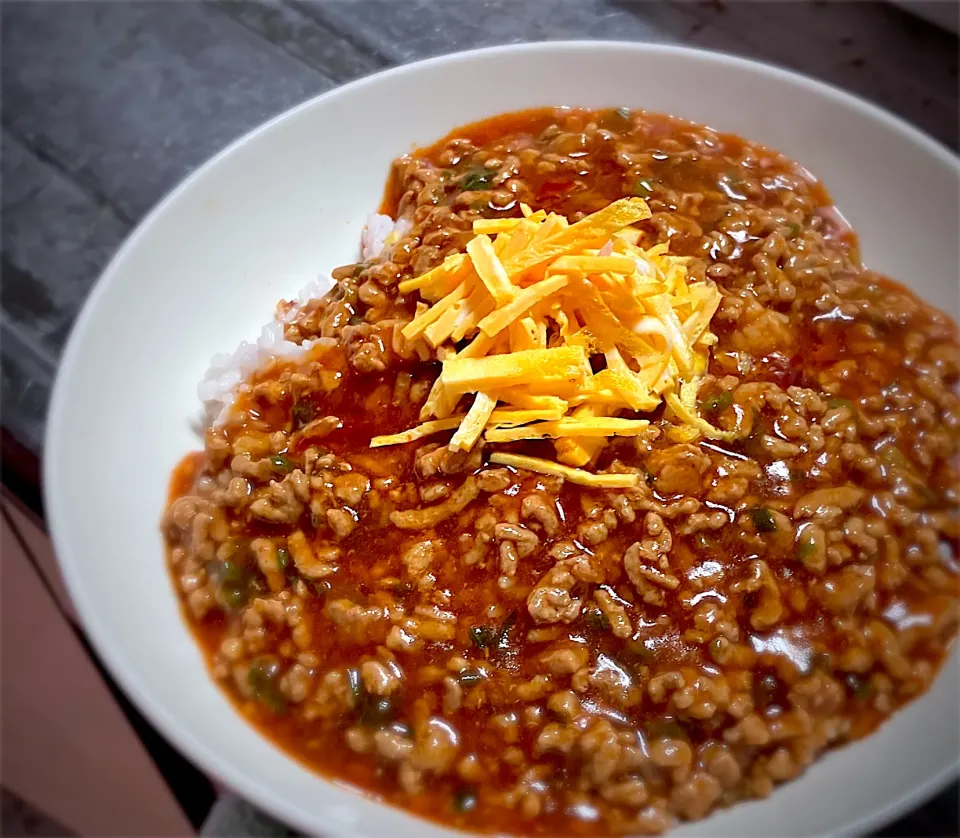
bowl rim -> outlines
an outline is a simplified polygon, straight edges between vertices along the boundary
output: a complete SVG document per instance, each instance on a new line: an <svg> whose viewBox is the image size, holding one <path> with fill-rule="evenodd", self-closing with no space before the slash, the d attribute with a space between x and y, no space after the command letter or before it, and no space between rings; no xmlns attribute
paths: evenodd
<svg viewBox="0 0 960 838"><path fill-rule="evenodd" d="M127 235L97 279L71 329L60 360L48 408L42 460L42 487L47 527L69 595L79 615L81 628L110 674L140 711L183 756L235 793L280 821L310 834L316 827L317 817L268 790L242 766L233 765L201 741L186 737L176 716L140 684L135 675L124 666L86 588L73 547L60 534L67 499L56 490L57 469L69 422L65 407L66 383L77 363L77 355L101 299L117 279L117 268L147 234L157 219L173 207L178 199L206 175L208 169L278 124L320 103L344 98L387 77L394 77L467 59L521 53L589 52L608 49L703 59L773 77L787 83L800 86L883 123L960 173L960 157L928 134L889 111L835 85L780 66L719 51L679 45L617 40L565 40L529 42L489 46L437 55L372 73L314 96L270 118L239 137L197 167L154 204ZM886 802L883 806L841 826L843 833L862 833L892 820L899 814L935 794L960 773L960 753L954 763ZM311 772L331 786L346 790L338 779ZM365 804L390 806L359 789ZM948 655L940 674L952 664Z"/></svg>

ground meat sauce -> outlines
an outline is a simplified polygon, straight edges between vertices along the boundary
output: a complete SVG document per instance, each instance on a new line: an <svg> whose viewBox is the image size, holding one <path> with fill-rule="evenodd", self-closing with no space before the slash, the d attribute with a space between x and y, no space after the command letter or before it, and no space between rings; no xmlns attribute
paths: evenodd
<svg viewBox="0 0 960 838"><path fill-rule="evenodd" d="M207 430L204 453L190 455L176 472L164 528L174 582L214 675L247 718L285 750L315 769L428 818L470 830L530 834L651 833L744 798L761 797L801 772L824 750L863 735L929 687L956 632L958 617L958 341L950 318L860 264L855 238L820 184L795 164L755 144L672 118L640 112L542 109L499 117L458 130L436 145L394 162L383 210L413 225L380 259L337 269L335 290L299 310L285 330L292 341L323 337L305 361L279 363L257 375L226 424ZM645 436L607 444L592 470L634 470L645 477L638 490L592 490L486 463L490 448L450 453L447 433L394 448L369 450L370 437L412 427L440 364L421 347L406 344L399 332L415 311L416 295L397 296L397 282L429 269L467 244L475 218L519 216L521 202L578 219L626 195L646 198L654 216L641 224L644 246L669 240L672 253L697 257L689 271L716 280L724 299L711 327L719 337L700 396L700 410L714 425L745 429L737 443L674 443L659 411ZM550 458L549 442L506 445L506 449Z"/></svg>

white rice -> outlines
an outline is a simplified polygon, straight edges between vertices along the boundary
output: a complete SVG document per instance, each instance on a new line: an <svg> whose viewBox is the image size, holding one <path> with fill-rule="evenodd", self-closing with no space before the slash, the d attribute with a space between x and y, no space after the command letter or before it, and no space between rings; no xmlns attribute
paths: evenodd
<svg viewBox="0 0 960 838"><path fill-rule="evenodd" d="M297 344L284 339L284 322L275 320L263 326L260 337L252 344L244 340L232 354L219 353L211 358L210 365L203 379L198 386L198 396L205 405L208 417L216 424L224 422L239 393L247 386L244 382L255 372L273 359L294 359L306 353L315 346L325 343L333 343L332 339L321 338Z"/></svg>
<svg viewBox="0 0 960 838"><path fill-rule="evenodd" d="M412 227L412 221L407 218L402 218L395 222L390 216L379 214L373 214L369 218L361 234L361 259L367 261L386 256L385 249L388 245L392 245L396 240L407 233Z"/></svg>
<svg viewBox="0 0 960 838"><path fill-rule="evenodd" d="M245 382L258 370L274 359L294 359L309 352L313 347L327 343L332 344L333 339L321 338L297 344L284 338L284 325L293 320L304 305L322 296L333 284L330 275L322 274L304 284L298 293L291 308L265 325L255 343L243 341L233 353L220 353L212 357L208 368L197 389L198 396L205 406L207 420L216 425L225 421L239 394L248 386ZM375 214L370 216L361 234L361 257L365 262L385 257L387 248L413 226L408 218L394 222L389 216Z"/></svg>
<svg viewBox="0 0 960 838"><path fill-rule="evenodd" d="M387 237L394 229L395 223L388 215L374 214L369 217L361 235L361 259L365 261L373 258L381 253L385 245Z"/></svg>

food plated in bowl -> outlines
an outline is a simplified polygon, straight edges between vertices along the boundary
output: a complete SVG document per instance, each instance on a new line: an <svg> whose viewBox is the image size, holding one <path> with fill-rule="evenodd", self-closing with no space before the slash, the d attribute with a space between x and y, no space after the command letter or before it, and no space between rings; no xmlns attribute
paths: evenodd
<svg viewBox="0 0 960 838"><path fill-rule="evenodd" d="M766 796L774 784L796 777L826 748L857 738L930 686L956 628L956 334L951 319L862 267L853 232L814 177L774 151L709 128L636 109L526 111L476 123L394 163L380 221L367 225L363 257L333 271L335 289L282 303L259 344L217 359L201 391L211 410L204 451L178 466L163 529L173 580L215 676L243 714L300 761L435 821L467 830L591 834L658 831L741 799Z"/></svg>
<svg viewBox="0 0 960 838"><path fill-rule="evenodd" d="M960 618L955 554L960 355L955 324L905 290L861 266L855 238L819 183L775 152L699 125L629 109L546 109L504 115L457 130L433 147L395 160L383 212L364 230L364 260L335 269L333 290L278 306L287 353L262 348L263 361L237 386L222 357L200 390L216 413L202 456L190 455L179 468L164 526L174 579L216 676L247 715L305 762L426 816L474 830L590 834L656 832L797 777L823 750L865 734L930 685Z"/></svg>

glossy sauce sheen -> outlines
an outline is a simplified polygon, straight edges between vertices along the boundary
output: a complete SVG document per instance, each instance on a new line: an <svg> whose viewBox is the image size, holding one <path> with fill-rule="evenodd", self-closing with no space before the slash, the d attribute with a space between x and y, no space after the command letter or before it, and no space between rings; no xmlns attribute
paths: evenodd
<svg viewBox="0 0 960 838"><path fill-rule="evenodd" d="M510 811L490 804L482 793L466 812L456 811L466 785L453 775L430 780L421 794L410 796L398 789L393 769L369 755L356 755L344 742L342 733L302 719L295 713L275 714L258 702L239 697L227 681L227 691L245 716L288 753L325 775L344 780L428 818L467 829L538 834L599 834L610 828L604 821L576 818L563 811L545 811L519 825ZM449 610L459 615L456 639L401 658L407 680L397 703L397 719L406 720L418 691L418 672L432 663L442 667L454 650L519 678L531 679L543 670L538 658L543 647L530 648L523 639L535 625L526 609L525 595L556 561L542 550L519 563L516 594L499 590L495 572L480 564L468 568L454 555L433 567L437 589L449 591ZM757 558L753 546L734 526L687 536L673 529L672 572L686 584L666 601L667 632L654 613L637 621L635 635L627 643L582 618L562 628L562 635L588 641L592 658L643 676L687 665L718 671L707 646L686 641L678 628L690 626L689 607L679 599L689 591L700 600L726 600L724 575ZM913 315L899 327L885 327L881 344L847 320L827 317L812 306L781 304L800 336L796 355L775 352L758 357L742 378L820 390L820 373L846 359L856 359L857 371L832 398L847 403L874 396L909 371L903 366L905 335L923 329L931 310L918 300ZM391 477L399 484L414 480L414 452L424 442L370 451L370 436L401 431L418 423L418 405L394 404L391 396L398 368L424 378L437 375L439 364L415 364L363 376L352 370L339 349L330 349L322 363L345 377L340 387L314 405L318 415L333 414L343 422L321 445L370 477ZM843 652L833 616L808 592L809 573L797 561L769 561L788 613L772 632L751 632L746 618L756 595L743 597L739 622L750 633L744 644L753 648L756 704L773 717L786 702L786 684L796 671L810 671L822 656ZM654 153L644 180L651 185L704 194L695 216L703 234L694 234L679 222L670 239L671 253L704 257L696 245L722 219L723 207L738 196L738 169L724 158L740 160L749 149L768 176L798 173L795 164L735 136L718 135L724 151L695 161L656 153L662 139L682 137L692 127L678 120L650 115L644 141ZM378 602L377 578L404 575L399 556L411 535L392 527L362 524L341 543L340 572L316 585L318 594L307 603L320 671L351 665L380 644L341 645L323 612L326 602L344 597L356 602ZM571 217L592 212L629 193L646 197L646 184L625 192L623 170L616 162L617 143L599 138L568 153L592 161L586 174L520 170L526 203ZM453 139L467 139L477 146L493 145L508 135L538 137L559 119L555 109L540 109L497 117L462 128L416 155L444 168L443 154ZM957 601L956 575L951 589L906 584L891 592L878 592L889 622L928 624ZM497 756L504 750L503 739L490 727L491 712L509 710L494 678L487 697L453 715L462 753ZM617 529L593 551L606 571L608 589L629 603L637 599L621 569L624 551L641 536L641 518ZM898 440L899 454L926 481L929 509L947 509L945 495L956 472L941 460L925 475L922 463L910 462L916 429L908 427ZM812 475L766 462L760 500L796 499L820 485ZM550 541L575 537L593 500L602 504L604 494L566 485L558 496L563 531ZM734 444L700 441L705 452L737 458L757 458L760 433L782 437L769 410L757 416L754 436ZM651 730L664 725L662 706L647 700L625 712L607 707L589 691L584 698L617 723ZM823 186L812 186L826 237L845 246L852 262L858 262L856 237L835 211ZM863 679L848 679L851 696L845 711L852 723L848 738L867 734L887 716L854 695ZM212 663L231 618L217 609L202 620L187 619ZM250 425L259 433L287 429L293 403L265 410L248 399L237 406L255 416ZM171 482L171 501L187 493L207 467L204 454L189 454ZM537 762L555 765L550 789L573 788L578 780L577 759L547 752ZM566 113L566 130L593 122L613 132L625 131L624 117L617 111ZM909 654L938 667L950 637L923 638ZM857 281L862 295L910 294L890 280L870 275ZM600 471L614 459L637 461L631 440L608 444L595 467ZM248 521L238 538L287 534L288 528ZM404 186L391 178L381 211L396 216ZM520 474L506 495L520 496L543 483L536 475ZM470 628L487 625L497 640L483 650L471 644ZM483 788L507 787L516 779L505 764L500 774L486 777ZM549 442L509 445L506 449L551 457ZM723 321L714 323L717 356L728 350L731 338ZM437 526L436 538L456 544L457 516ZM693 746L713 734L710 723L685 728ZM417 590L401 583L393 593L399 602L416 602ZM721 511L732 520L751 513L708 502L704 511ZM482 208L484 216L519 215L516 206ZM749 254L740 259L727 258L737 275L752 269ZM533 734L522 727L518 746L529 754ZM786 557L794 551L792 534L776 546ZM718 379L728 373L714 356L710 370ZM491 623L488 608L499 605L505 616ZM652 479L653 497L668 503L677 496L661 495ZM717 390L709 383L699 395L706 400ZM287 367L278 365L264 377L278 377ZM861 480L853 471L834 482ZM436 694L428 690L433 711L438 713ZM244 429L233 425L228 433L234 438ZM655 236L658 232L645 222L641 227ZM944 561L956 573L955 557Z"/></svg>

